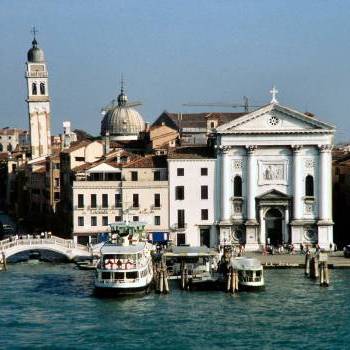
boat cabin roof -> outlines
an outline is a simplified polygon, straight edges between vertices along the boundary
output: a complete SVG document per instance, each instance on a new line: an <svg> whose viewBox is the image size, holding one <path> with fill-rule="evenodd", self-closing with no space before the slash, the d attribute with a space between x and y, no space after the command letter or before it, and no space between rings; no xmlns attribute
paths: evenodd
<svg viewBox="0 0 350 350"><path fill-rule="evenodd" d="M261 270L262 268L262 266L259 260L255 258L239 257L237 257L231 260L231 266L236 269L243 270Z"/></svg>
<svg viewBox="0 0 350 350"><path fill-rule="evenodd" d="M172 248L172 251L166 252L164 255L167 257L187 257L185 256L194 257L215 256L219 254L214 250L206 247L207 246L195 247L181 246L177 246Z"/></svg>
<svg viewBox="0 0 350 350"><path fill-rule="evenodd" d="M101 249L101 253L102 255L111 254L136 254L141 252L144 250L146 243L142 242L134 245L121 246L119 245L108 243L104 244Z"/></svg>

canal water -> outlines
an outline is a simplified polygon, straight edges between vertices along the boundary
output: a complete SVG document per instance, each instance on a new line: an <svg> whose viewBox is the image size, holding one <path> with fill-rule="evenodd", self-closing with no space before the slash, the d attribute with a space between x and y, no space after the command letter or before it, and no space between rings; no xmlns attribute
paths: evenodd
<svg viewBox="0 0 350 350"><path fill-rule="evenodd" d="M218 292L184 292L174 288L169 295L157 295L152 293L143 297L120 299L98 299L93 296L93 272L77 270L72 264L28 263L9 264L9 271L0 273L0 349L29 349L38 348L61 349L263 349L350 349L350 270L331 270L331 287L321 289L316 283L304 278L302 270L266 270L266 291L259 293L242 293L233 296Z"/></svg>

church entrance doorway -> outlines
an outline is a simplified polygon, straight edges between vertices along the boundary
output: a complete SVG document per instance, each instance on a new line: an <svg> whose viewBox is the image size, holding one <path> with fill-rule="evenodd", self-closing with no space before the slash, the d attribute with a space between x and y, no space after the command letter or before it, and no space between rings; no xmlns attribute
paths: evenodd
<svg viewBox="0 0 350 350"><path fill-rule="evenodd" d="M275 246L282 244L283 238L282 220L282 216L281 212L277 209L275 208L271 208L266 212L265 217L266 239L266 243Z"/></svg>

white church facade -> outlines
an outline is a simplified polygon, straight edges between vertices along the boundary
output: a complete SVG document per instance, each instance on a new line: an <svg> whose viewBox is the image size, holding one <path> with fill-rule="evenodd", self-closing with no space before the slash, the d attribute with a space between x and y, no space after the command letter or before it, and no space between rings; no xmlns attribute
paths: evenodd
<svg viewBox="0 0 350 350"><path fill-rule="evenodd" d="M266 244L292 243L298 249L300 244L319 244L321 248L328 249L333 240L332 201L331 165L332 159L331 152L335 130L333 126L320 121L312 116L279 105L274 97L270 104L234 120L217 128L216 133L217 150L218 150L216 179L217 209L218 240L222 244L245 243L247 251L260 249Z"/></svg>

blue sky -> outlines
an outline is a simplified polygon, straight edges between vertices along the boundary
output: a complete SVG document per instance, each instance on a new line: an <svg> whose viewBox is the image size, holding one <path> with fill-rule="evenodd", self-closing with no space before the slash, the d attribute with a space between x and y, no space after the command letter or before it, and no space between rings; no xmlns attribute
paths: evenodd
<svg viewBox="0 0 350 350"><path fill-rule="evenodd" d="M81 128L98 135L100 128L100 109L119 93L121 72L125 76L127 93L130 100L140 100L144 103L139 109L147 121L152 121L164 110L175 112L198 112L211 109L183 107L183 103L191 101L208 102L239 102L245 94L253 104L266 104L271 98L269 91L274 83L280 92L278 98L281 104L303 111L312 111L322 119L336 125L338 141L350 140L350 68L350 20L350 1L324 0L221 0L211 1L179 0L175 1L91 0L50 1L44 0L0 0L0 30L1 36L0 67L2 86L0 97L0 126L29 127L25 99L24 63L32 38L30 31L33 24L39 29L38 42L45 52L49 70L49 86L52 104L52 133L60 133L63 120L71 120L74 128ZM215 108L222 111L231 111L232 109Z"/></svg>

